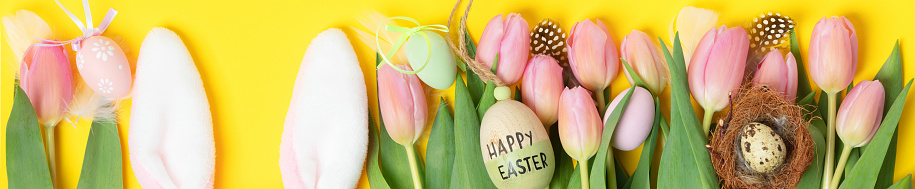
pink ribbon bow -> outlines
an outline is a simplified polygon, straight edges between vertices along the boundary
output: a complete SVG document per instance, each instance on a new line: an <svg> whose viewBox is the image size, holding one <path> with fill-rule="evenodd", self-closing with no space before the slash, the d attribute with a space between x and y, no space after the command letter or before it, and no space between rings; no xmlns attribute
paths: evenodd
<svg viewBox="0 0 915 189"><path fill-rule="evenodd" d="M82 22L77 18L57 0L55 1L78 27L79 27L83 34L83 35L70 40L65 41L61 41L45 39L37 39L43 42L37 45L58 46L67 44L71 44L74 51L78 51L80 48L80 43L84 40L90 37L101 35L107 28L117 14L118 13L114 8L109 8L108 12L98 27L93 28L93 23L90 8L87 0L82 0L84 10L86 17L85 27Z"/></svg>

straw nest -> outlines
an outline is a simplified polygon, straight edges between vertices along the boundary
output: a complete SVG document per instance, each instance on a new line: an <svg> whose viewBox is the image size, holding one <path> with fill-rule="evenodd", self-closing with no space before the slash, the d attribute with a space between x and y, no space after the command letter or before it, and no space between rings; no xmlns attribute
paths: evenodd
<svg viewBox="0 0 915 189"><path fill-rule="evenodd" d="M746 85L740 89L736 98L732 98L729 112L726 118L719 120L708 147L711 154L711 159L723 188L795 188L804 172L815 155L815 145L808 131L808 120L805 120L805 110L801 107L782 98L782 94L762 86ZM754 122L760 123L770 126L774 132L782 138L787 149L785 160L773 170L766 172L759 172L749 167L741 152L741 137L744 127Z"/></svg>

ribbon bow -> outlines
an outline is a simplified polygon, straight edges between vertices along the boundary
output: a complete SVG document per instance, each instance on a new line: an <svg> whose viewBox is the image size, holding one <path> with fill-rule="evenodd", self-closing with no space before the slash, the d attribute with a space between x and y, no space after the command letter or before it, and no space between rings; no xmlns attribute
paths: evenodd
<svg viewBox="0 0 915 189"><path fill-rule="evenodd" d="M381 22L384 23L390 20L403 20L411 22L417 25L416 27L410 28L399 26L392 24L387 24L383 25L386 31L402 33L392 45L392 49L387 52L389 53L381 53L380 56L388 65L397 71L406 74L416 74L425 68L431 57L431 45L428 35L419 31L430 30L439 31L447 33L448 31L448 27L443 25L422 25L414 19L407 17L390 17ZM411 71L404 70L394 66L388 58L389 56L393 56L410 36L417 33L424 37L427 44L428 55L427 55L424 63L418 69ZM381 25L375 30L376 38L376 49L382 52L379 40L381 38L378 34L382 27ZM377 68L383 65L379 64Z"/></svg>
<svg viewBox="0 0 915 189"><path fill-rule="evenodd" d="M108 12L98 27L93 27L93 24L90 7L89 8L88 0L82 0L85 14L86 21L84 26L82 22L77 18L57 0L55 1L60 7L80 29L82 31L83 35L70 40L65 41L61 41L44 39L37 39L44 42L38 45L59 46L67 44L71 44L74 51L78 51L80 48L80 43L84 40L90 37L101 35L107 28L114 18L118 12L114 8L109 8Z"/></svg>

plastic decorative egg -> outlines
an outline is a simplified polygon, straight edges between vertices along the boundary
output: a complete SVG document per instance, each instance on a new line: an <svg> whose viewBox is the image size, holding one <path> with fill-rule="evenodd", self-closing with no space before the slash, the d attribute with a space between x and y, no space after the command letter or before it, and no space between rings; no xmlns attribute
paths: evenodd
<svg viewBox="0 0 915 189"><path fill-rule="evenodd" d="M489 177L498 188L546 188L551 180L556 165L550 140L546 131L534 112L522 103L512 100L501 100L490 107L481 120L480 139L483 158Z"/></svg>
<svg viewBox="0 0 915 189"><path fill-rule="evenodd" d="M755 171L765 173L775 169L784 162L787 153L787 149L782 138L768 126L764 124L753 122L744 127L741 136L741 140L740 144L742 153L746 163Z"/></svg>
<svg viewBox="0 0 915 189"><path fill-rule="evenodd" d="M109 38L102 36L93 36L82 41L80 49L78 50L75 58L77 68L85 83L97 93L103 96L116 99L126 96L130 90L132 83L131 68L126 56L118 44Z"/></svg>
<svg viewBox="0 0 915 189"><path fill-rule="evenodd" d="M420 31L429 38L430 43L426 43L426 38L418 33L412 34L410 38L405 42L404 46L405 52L411 68L414 70L420 69L426 61L429 56L428 62L424 68L417 73L418 78L431 87L437 89L446 89L451 87L454 82L456 71L455 58L453 53L442 36L434 32L428 31Z"/></svg>

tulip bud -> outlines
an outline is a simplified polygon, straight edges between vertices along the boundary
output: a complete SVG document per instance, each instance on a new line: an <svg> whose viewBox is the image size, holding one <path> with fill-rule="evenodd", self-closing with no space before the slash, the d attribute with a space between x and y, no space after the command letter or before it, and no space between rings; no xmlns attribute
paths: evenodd
<svg viewBox="0 0 915 189"><path fill-rule="evenodd" d="M63 46L43 46L34 44L28 48L22 60L19 78L20 86L26 93L35 109L39 122L43 125L48 127L55 126L64 117L73 95L74 87L69 58L67 53Z"/></svg>
<svg viewBox="0 0 915 189"><path fill-rule="evenodd" d="M707 111L715 112L722 109L728 105L728 96L730 92L734 92L740 85L743 79L746 59L749 46L749 39L747 34L743 28L737 27L729 28L722 26L717 29L708 31L700 41L690 61L688 72L688 80L690 91L695 100Z"/></svg>
<svg viewBox="0 0 915 189"><path fill-rule="evenodd" d="M558 130L561 143L566 152L573 158L578 161L586 161L597 152L600 144L603 127L598 113L588 91L580 87L576 87L571 89L564 89L560 101L558 116L559 127Z"/></svg>
<svg viewBox="0 0 915 189"><path fill-rule="evenodd" d="M598 19L596 24L590 20L586 19L573 25L570 36L567 42L568 55L570 60L570 66L578 81L586 88L592 91L602 91L612 83L613 79L617 76L619 68L619 55L612 37L604 23Z"/></svg>
<svg viewBox="0 0 915 189"><path fill-rule="evenodd" d="M615 148L625 151L630 151L640 146L650 134L654 120L655 110L655 105L651 93L642 87L636 87L617 124L614 131L612 141ZM617 96L611 103L606 112L611 112L625 96L629 89L626 89ZM604 125L608 120L611 113L606 113L603 120Z"/></svg>
<svg viewBox="0 0 915 189"><path fill-rule="evenodd" d="M497 75L506 85L511 85L515 83L520 79L522 75L529 57L530 49L529 27L526 21L518 14L512 12L503 21L502 14L497 15L490 20L486 26L480 40L476 53L475 60L481 63L488 69L490 69L498 53L499 56Z"/></svg>
<svg viewBox="0 0 915 189"><path fill-rule="evenodd" d="M427 107L425 95L422 85L416 75L400 73L388 65L384 65L379 68L377 77L378 87L378 94L381 112L384 123L391 138L396 142L402 145L412 145L422 134L426 124L427 118ZM411 68L401 65L397 67L406 70Z"/></svg>
<svg viewBox="0 0 915 189"><path fill-rule="evenodd" d="M873 81L863 81L857 84L847 95L842 102L837 114L836 123L836 132L840 139L847 145L855 147L860 147L868 144L877 131L881 123L884 109L885 91L879 80Z"/></svg>
<svg viewBox="0 0 915 189"><path fill-rule="evenodd" d="M659 48L646 33L636 30L632 30L631 33L624 38L621 45L621 56L654 94L656 95L663 91L668 82L668 72L666 64L666 59L659 53ZM627 71L623 71L630 83L635 83Z"/></svg>
<svg viewBox="0 0 915 189"><path fill-rule="evenodd" d="M767 53L760 64L758 64L758 68L753 79L754 85L765 85L772 89L782 93L783 98L793 103L796 97L798 82L798 76L796 59L793 54L789 52L786 58L782 58L781 52L777 49Z"/></svg>
<svg viewBox="0 0 915 189"><path fill-rule="evenodd" d="M564 88L562 74L562 68L555 59L550 56L544 55L535 55L528 63L524 73L523 81L521 85L521 91L524 97L523 102L534 111L542 123L547 127L557 122L557 111L560 97Z"/></svg>
<svg viewBox="0 0 915 189"><path fill-rule="evenodd" d="M815 26L811 37L809 53L809 68L810 76L815 83L824 91L831 94L834 94L846 88L852 81L856 71L858 56L858 42L856 32L853 25L844 17L838 17L834 16L828 19L824 17L819 20Z"/></svg>

